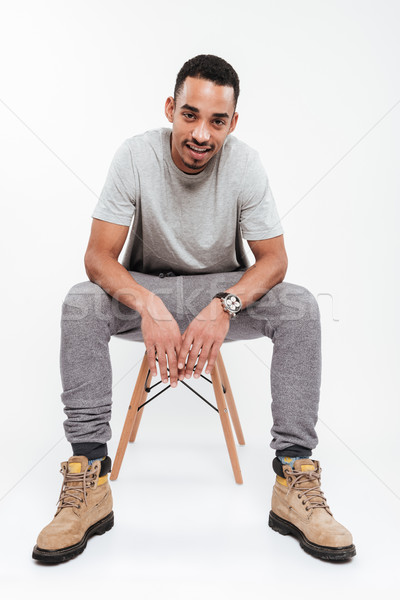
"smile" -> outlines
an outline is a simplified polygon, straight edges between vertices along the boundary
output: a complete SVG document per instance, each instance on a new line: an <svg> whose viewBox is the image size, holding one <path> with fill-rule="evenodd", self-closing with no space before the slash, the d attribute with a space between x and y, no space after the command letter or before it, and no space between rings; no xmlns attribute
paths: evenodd
<svg viewBox="0 0 400 600"><path fill-rule="evenodd" d="M195 158L202 158L205 154L211 150L210 148L204 148L200 147L190 144L186 144L186 145L189 150L191 155Z"/></svg>

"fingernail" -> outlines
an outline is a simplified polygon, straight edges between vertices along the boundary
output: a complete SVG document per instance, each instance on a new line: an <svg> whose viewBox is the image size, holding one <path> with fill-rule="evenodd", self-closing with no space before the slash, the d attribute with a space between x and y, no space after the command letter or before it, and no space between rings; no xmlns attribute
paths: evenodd
<svg viewBox="0 0 400 600"><path fill-rule="evenodd" d="M200 376L200 374L196 373L195 375L194 373L194 378L198 379Z"/></svg>
<svg viewBox="0 0 400 600"><path fill-rule="evenodd" d="M171 385L171 387L175 388L177 385L176 381L175 383L174 381Z"/></svg>
<svg viewBox="0 0 400 600"><path fill-rule="evenodd" d="M185 376L186 379L189 379L191 376L188 372Z"/></svg>
<svg viewBox="0 0 400 600"><path fill-rule="evenodd" d="M183 363L179 363L178 366L178 368L183 368L184 364L183 366Z"/></svg>

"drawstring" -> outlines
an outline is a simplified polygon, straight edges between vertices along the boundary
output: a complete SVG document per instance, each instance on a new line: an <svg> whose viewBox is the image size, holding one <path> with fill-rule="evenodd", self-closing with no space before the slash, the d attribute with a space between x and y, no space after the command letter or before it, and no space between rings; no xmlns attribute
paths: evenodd
<svg viewBox="0 0 400 600"><path fill-rule="evenodd" d="M172 271L171 271L164 273L165 272L160 272L159 275L160 278L169 277L174 277L177 275Z"/></svg>

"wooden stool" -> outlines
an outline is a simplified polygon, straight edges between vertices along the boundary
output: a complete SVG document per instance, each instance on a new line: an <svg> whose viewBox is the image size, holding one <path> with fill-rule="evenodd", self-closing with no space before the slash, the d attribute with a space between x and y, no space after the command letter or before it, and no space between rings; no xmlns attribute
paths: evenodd
<svg viewBox="0 0 400 600"><path fill-rule="evenodd" d="M238 443L243 446L245 443L235 403L223 360L219 351L210 379L203 375L201 377L212 383L218 409L210 403L193 389L185 380L179 381L178 385L183 384L219 413L229 455L236 483L243 484L241 471L230 421L228 414L228 409L235 430ZM171 386L169 385L153 397L146 401L149 392L152 378L148 365L147 353L145 352L127 413L110 477L111 481L117 479L127 446L129 440L134 443L143 412L144 405L145 405ZM161 381L152 386L158 385Z"/></svg>

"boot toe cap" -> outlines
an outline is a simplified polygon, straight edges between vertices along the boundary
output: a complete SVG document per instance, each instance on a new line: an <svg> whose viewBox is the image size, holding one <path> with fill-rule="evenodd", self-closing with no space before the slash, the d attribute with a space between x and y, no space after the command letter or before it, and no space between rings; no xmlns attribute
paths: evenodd
<svg viewBox="0 0 400 600"><path fill-rule="evenodd" d="M350 546L353 544L353 538L351 533L343 526L338 527L336 526L332 528L327 527L319 529L318 531L315 531L310 541L318 545L335 548L338 548Z"/></svg>
<svg viewBox="0 0 400 600"><path fill-rule="evenodd" d="M61 532L58 527L54 527L50 524L41 531L37 539L37 547L43 550L58 550L72 546L80 542L82 536L80 532L74 531L73 528L68 529L64 528Z"/></svg>

